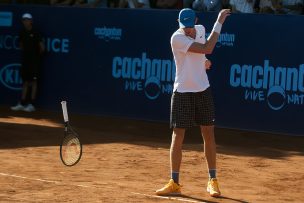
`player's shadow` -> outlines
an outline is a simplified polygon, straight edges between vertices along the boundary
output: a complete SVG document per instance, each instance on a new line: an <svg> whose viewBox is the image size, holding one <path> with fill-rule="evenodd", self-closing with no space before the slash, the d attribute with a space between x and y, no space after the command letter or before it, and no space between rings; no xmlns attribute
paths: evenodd
<svg viewBox="0 0 304 203"><path fill-rule="evenodd" d="M250 203L247 201L237 199L224 196L222 196L217 199L220 199L229 200L233 202L244 203Z"/></svg>
<svg viewBox="0 0 304 203"><path fill-rule="evenodd" d="M217 203L222 201L215 201L218 200L230 200L231 202L242 203L249 203L246 201L237 199L224 196L218 197L219 198L214 198L214 200L208 200L196 197L194 197L186 195L180 195L177 197L185 198L185 199L194 201L198 203L200 202L205 203Z"/></svg>
<svg viewBox="0 0 304 203"><path fill-rule="evenodd" d="M219 203L216 201L212 201L196 197L194 197L186 195L180 194L182 195L168 195L164 197L167 197L172 200L176 200L175 199L179 201L188 202L203 203Z"/></svg>

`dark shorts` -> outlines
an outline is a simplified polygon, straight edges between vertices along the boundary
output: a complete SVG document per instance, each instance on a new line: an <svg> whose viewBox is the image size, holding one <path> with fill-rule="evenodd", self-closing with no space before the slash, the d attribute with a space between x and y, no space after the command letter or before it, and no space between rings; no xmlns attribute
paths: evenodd
<svg viewBox="0 0 304 203"><path fill-rule="evenodd" d="M174 92L171 98L170 124L171 128L189 128L202 125L205 126L209 126L214 125L215 119L215 113L213 99L211 89L207 88L205 91L192 93L184 93Z"/></svg>
<svg viewBox="0 0 304 203"><path fill-rule="evenodd" d="M21 77L23 81L33 81L38 79L39 77L39 64L37 63L22 63L21 72Z"/></svg>

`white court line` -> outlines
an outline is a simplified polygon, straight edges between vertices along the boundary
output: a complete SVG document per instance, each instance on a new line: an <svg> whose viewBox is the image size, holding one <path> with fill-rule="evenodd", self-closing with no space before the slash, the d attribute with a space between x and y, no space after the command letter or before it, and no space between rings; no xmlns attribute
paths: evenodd
<svg viewBox="0 0 304 203"><path fill-rule="evenodd" d="M101 188L93 186L90 186L78 184L68 184L63 182L51 180L47 180L38 178L33 178L17 175L4 173L0 173L1 176L5 176L10 177L22 179L34 181L36 181L48 183L52 183L58 185L67 185L80 187L85 188L90 188L101 189ZM186 198L178 197L170 197L162 196L152 195L141 193L135 192L131 192L132 194L142 196L153 198L163 199L172 200L183 202L198 203L207 203L202 201L191 200ZM112 187L111 189L113 189Z"/></svg>
<svg viewBox="0 0 304 203"><path fill-rule="evenodd" d="M193 200L185 198L179 197L172 197L162 196L152 195L140 193L135 192L131 192L132 194L144 196L152 198L165 199L169 200L173 200L183 202L199 203L205 203L207 202Z"/></svg>
<svg viewBox="0 0 304 203"><path fill-rule="evenodd" d="M12 177L16 178L29 180L42 182L53 183L59 185L68 185L80 187L87 188L96 188L94 187L84 185L76 184L68 184L63 182L51 180L47 180L36 178L31 178L23 176L15 175L14 174L0 173L1 176L5 176Z"/></svg>

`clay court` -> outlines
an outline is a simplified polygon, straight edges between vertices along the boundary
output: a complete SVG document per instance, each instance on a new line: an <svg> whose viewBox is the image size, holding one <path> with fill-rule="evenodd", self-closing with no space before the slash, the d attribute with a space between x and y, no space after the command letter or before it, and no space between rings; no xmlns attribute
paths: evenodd
<svg viewBox="0 0 304 203"><path fill-rule="evenodd" d="M219 198L210 198L205 191L208 174L202 150L202 139L197 129L190 129L187 133L185 141L181 175L183 197L167 197L159 198L154 196L153 192L168 181L169 171L169 151L171 131L166 123L157 123L113 118L78 115L71 113L70 117L72 125L79 134L84 145L84 152L81 160L75 167L67 167L62 164L59 155L59 144L63 133L62 116L60 112L39 111L31 114L22 112L11 112L8 107L0 107L0 113L0 153L0 202L212 202L304 202L303 192L304 188L304 137L296 137L222 129L216 128L216 137L218 148L218 176L223 196Z"/></svg>

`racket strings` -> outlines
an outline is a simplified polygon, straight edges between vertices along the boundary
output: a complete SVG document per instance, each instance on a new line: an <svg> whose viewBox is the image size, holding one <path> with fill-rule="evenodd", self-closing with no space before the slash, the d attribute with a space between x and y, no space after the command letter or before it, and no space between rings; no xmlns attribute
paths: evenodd
<svg viewBox="0 0 304 203"><path fill-rule="evenodd" d="M81 145L79 140L75 135L71 134L65 137L62 144L62 157L64 162L68 165L72 165L76 163L80 158L81 154Z"/></svg>

